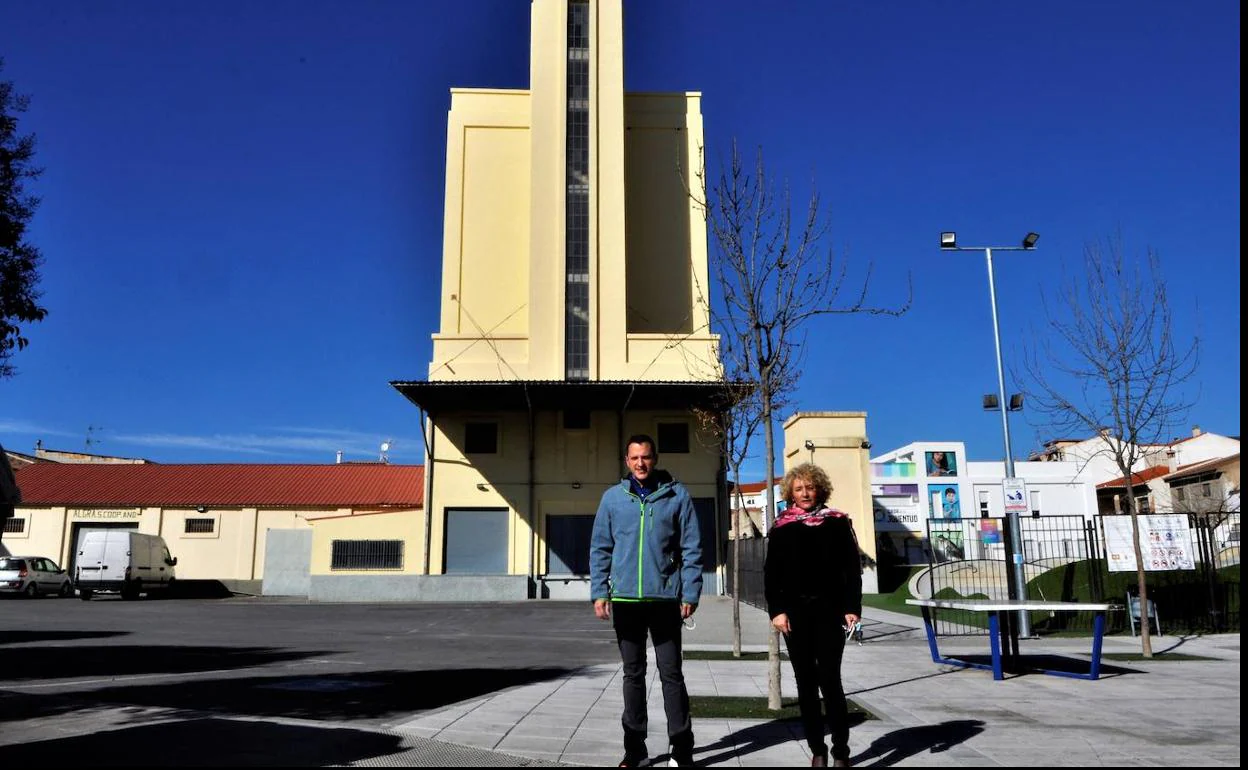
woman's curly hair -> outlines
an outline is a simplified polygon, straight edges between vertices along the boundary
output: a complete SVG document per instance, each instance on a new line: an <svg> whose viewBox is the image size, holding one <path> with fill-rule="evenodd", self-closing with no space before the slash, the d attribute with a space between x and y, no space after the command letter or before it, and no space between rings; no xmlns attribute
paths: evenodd
<svg viewBox="0 0 1248 770"><path fill-rule="evenodd" d="M826 503L832 490L832 485L825 471L819 466L812 463L802 463L788 470L783 479L781 487L781 497L789 503L794 504L792 487L796 480L801 479L814 486L816 491L816 507L823 507Z"/></svg>

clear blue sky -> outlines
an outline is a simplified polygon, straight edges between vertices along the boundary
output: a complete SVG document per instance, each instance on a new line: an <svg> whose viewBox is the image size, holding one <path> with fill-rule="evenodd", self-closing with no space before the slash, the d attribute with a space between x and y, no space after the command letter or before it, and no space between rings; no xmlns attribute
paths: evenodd
<svg viewBox="0 0 1248 770"><path fill-rule="evenodd" d="M527 0L407 1L0 0L0 74L33 99L20 127L37 134L41 205L29 236L43 250L45 322L27 328L31 346L13 359L19 376L0 383L0 443L30 453L38 438L48 447L183 462L332 462L339 448L351 459L376 458L381 440L393 438L392 462L420 463L419 412L387 384L426 374L439 294L446 116L450 87L527 87ZM1084 245L1120 232L1131 255L1160 252L1180 337L1202 336L1198 402L1188 421L1218 433L1238 435L1240 378L1240 4L1228 0L887 3L626 0L626 87L633 91L701 90L709 156L721 158L734 136L745 148L763 147L772 173L803 193L813 177L834 219L832 241L860 270L874 261L873 300L900 302L907 273L915 286L914 308L901 319L832 317L814 324L798 407L809 410L866 410L870 437L879 452L919 440L965 440L972 460L1000 459L1000 420L978 404L997 382L983 254L939 252L938 232L956 229L963 244L1013 245L1030 229L1043 235L1036 253L997 255L998 298L1007 364L1042 327L1040 296L1080 263ZM1018 414L1011 423L1017 457L1048 439Z"/></svg>

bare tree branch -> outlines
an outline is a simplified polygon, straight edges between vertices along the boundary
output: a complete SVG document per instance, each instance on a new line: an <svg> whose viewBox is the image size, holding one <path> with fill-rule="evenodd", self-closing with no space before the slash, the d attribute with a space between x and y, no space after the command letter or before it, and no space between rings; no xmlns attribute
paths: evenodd
<svg viewBox="0 0 1248 770"><path fill-rule="evenodd" d="M1131 516L1137 563L1138 588L1142 606L1146 606L1147 592L1132 474L1148 453L1147 445L1162 444L1185 419L1193 403L1182 387L1194 375L1199 359L1199 341L1194 337L1189 344L1179 344L1174 337L1171 311L1157 253L1147 252L1147 273L1125 257L1121 236L1085 247L1084 274L1064 280L1055 308L1043 303L1049 334L1024 353L1027 398L1057 434L1093 433L1102 439L1104 452L1113 459L1124 480L1126 513ZM1152 657L1150 634L1145 626L1141 635L1144 656Z"/></svg>

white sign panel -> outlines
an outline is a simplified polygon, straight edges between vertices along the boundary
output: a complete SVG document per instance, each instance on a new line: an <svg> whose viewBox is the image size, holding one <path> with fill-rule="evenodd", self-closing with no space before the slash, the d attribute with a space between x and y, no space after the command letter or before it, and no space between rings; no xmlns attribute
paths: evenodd
<svg viewBox="0 0 1248 770"><path fill-rule="evenodd" d="M1183 514L1138 515L1140 545L1145 571L1190 570L1195 569L1192 538L1187 515ZM1137 567L1131 536L1132 530L1130 516L1101 516L1104 531L1109 572L1136 571Z"/></svg>
<svg viewBox="0 0 1248 770"><path fill-rule="evenodd" d="M1027 494L1024 480L1016 478L1007 478L1002 481L1004 500L1004 510L1007 515L1013 513L1024 514L1029 511Z"/></svg>
<svg viewBox="0 0 1248 770"><path fill-rule="evenodd" d="M921 515L919 505L908 502L910 498L906 498L907 502L903 503L890 501L884 502L878 501L874 511L875 526L877 531L896 531L923 532L925 522Z"/></svg>

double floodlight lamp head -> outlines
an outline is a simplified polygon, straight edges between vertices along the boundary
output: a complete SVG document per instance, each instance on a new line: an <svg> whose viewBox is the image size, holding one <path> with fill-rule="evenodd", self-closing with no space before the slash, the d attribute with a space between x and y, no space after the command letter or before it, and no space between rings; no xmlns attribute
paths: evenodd
<svg viewBox="0 0 1248 770"><path fill-rule="evenodd" d="M999 400L997 394L984 394L982 401L984 411L994 411L1000 408ZM1024 398L1022 393L1015 393L1010 396L1007 407L1008 411L1021 411L1023 408Z"/></svg>
<svg viewBox="0 0 1248 770"><path fill-rule="evenodd" d="M956 232L942 232L940 235L940 248L946 250L957 250L960 248L957 243ZM1023 238L1021 245L1021 249L1026 250L1030 250L1035 248L1039 238L1038 233L1030 232ZM969 247L978 249L980 247Z"/></svg>

